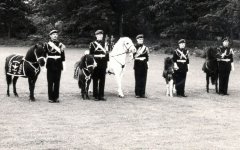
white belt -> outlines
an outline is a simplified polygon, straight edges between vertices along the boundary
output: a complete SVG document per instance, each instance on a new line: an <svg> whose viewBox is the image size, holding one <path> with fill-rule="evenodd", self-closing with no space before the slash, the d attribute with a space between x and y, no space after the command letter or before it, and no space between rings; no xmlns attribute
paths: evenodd
<svg viewBox="0 0 240 150"><path fill-rule="evenodd" d="M185 60L177 60L177 62L185 63L187 61Z"/></svg>
<svg viewBox="0 0 240 150"><path fill-rule="evenodd" d="M217 59L217 61L223 61L228 62L232 60L228 59Z"/></svg>
<svg viewBox="0 0 240 150"><path fill-rule="evenodd" d="M105 57L105 55L104 54L100 54L98 55L94 55L94 57L101 58Z"/></svg>
<svg viewBox="0 0 240 150"><path fill-rule="evenodd" d="M134 59L137 60L141 60L142 61L146 59L146 57L138 57Z"/></svg>
<svg viewBox="0 0 240 150"><path fill-rule="evenodd" d="M60 59L62 57L60 56L46 56L49 58L56 59Z"/></svg>

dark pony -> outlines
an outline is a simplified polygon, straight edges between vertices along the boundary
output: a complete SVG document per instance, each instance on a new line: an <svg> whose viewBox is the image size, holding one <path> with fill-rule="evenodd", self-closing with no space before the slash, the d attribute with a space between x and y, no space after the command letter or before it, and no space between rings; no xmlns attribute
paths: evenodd
<svg viewBox="0 0 240 150"><path fill-rule="evenodd" d="M209 94L209 83L211 77L211 81L212 85L216 85L215 86L216 93L218 93L218 66L217 57L218 52L217 48L213 47L211 47L207 49L206 54L206 59L203 65L202 69L206 74L206 90Z"/></svg>
<svg viewBox="0 0 240 150"><path fill-rule="evenodd" d="M163 77L165 78L167 85L169 82L169 81L174 79L174 65L173 61L170 57L166 57L168 58L165 58L164 62L164 66Z"/></svg>
<svg viewBox="0 0 240 150"><path fill-rule="evenodd" d="M40 66L44 66L45 63L46 53L44 49L44 44L42 43L37 43L37 44L30 48L27 52L26 56L24 57L20 55L11 55L7 57L6 58L5 66L5 70L7 85L7 96L10 96L9 87L12 82L13 84L13 91L15 96L18 97L18 94L16 90L16 84L19 77L23 77L28 78L29 87L30 93L30 101L35 101L34 93L35 85L37 79L40 72Z"/></svg>
<svg viewBox="0 0 240 150"><path fill-rule="evenodd" d="M172 58L168 57L166 57L164 61L164 65L163 76L165 79L167 85L167 89L166 96L170 96L173 97L173 90L175 82L173 81L175 81L174 76L174 64Z"/></svg>
<svg viewBox="0 0 240 150"><path fill-rule="evenodd" d="M89 99L89 97L88 93L89 87L91 80L93 71L96 63L93 56L88 54L87 54L83 56L80 61L79 61L75 64L74 77L74 78L78 80L78 85L81 90L81 94L83 99Z"/></svg>

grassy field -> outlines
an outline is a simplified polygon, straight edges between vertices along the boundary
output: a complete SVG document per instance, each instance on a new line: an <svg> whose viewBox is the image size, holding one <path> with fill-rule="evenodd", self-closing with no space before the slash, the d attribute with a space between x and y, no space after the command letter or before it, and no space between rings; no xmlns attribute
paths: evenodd
<svg viewBox="0 0 240 150"><path fill-rule="evenodd" d="M162 77L163 59L169 55L151 53L150 57L147 88L147 99L136 99L134 96L134 83L133 62L127 64L123 85L126 97L122 99L117 97L116 86L115 81L113 76L107 75L105 93L107 102L83 101L80 96L80 91L77 85L77 81L73 79L73 67L75 62L79 60L85 50L81 49L68 49L65 51L66 55L67 71L63 73L61 81L60 96L61 103L57 104L48 103L47 90L46 72L41 72L38 79L36 86L35 94L37 102L28 102L28 88L27 79L21 77L18 81L17 88L20 97L6 97L6 85L4 71L4 65L5 57L14 53L25 54L28 48L24 47L19 48L15 47L0 47L0 71L0 149L71 149L122 149L192 149L240 149L239 138L240 140L240 104L239 99L240 95L239 82L240 66L239 62L234 63L236 71L231 73L230 77L229 90L230 96L220 96L214 93L213 85L208 95L205 91L205 75L201 69L204 60L193 56L190 59L190 69L187 80L186 89L187 98L170 98L165 96L165 82Z"/></svg>

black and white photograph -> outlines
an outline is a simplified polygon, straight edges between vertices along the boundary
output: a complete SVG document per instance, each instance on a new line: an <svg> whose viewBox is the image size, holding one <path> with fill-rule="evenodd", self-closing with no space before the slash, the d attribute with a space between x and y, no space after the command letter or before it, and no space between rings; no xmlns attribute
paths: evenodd
<svg viewBox="0 0 240 150"><path fill-rule="evenodd" d="M240 0L88 0L0 0L0 150L230 150L240 150L240 145L240 33Z"/></svg>

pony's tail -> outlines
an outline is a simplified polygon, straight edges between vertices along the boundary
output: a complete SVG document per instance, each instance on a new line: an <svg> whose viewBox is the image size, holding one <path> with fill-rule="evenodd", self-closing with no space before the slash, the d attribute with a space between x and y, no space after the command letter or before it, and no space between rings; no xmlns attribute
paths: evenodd
<svg viewBox="0 0 240 150"><path fill-rule="evenodd" d="M5 72L7 84L11 84L12 82L12 77L11 76L7 74L8 68L9 67L8 64L10 59L9 58L8 56L5 61Z"/></svg>

